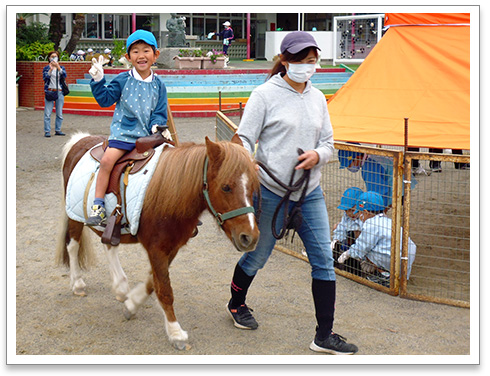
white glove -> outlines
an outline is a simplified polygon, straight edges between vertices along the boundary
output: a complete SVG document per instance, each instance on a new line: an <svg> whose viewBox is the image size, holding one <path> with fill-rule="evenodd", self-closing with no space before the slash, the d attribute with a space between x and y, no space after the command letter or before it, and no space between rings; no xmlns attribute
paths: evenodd
<svg viewBox="0 0 490 376"><path fill-rule="evenodd" d="M89 73L96 82L97 82L101 81L104 76L103 64L104 64L106 60L101 54L99 57L99 61L97 61L95 57L92 60L92 66L89 71Z"/></svg>
<svg viewBox="0 0 490 376"><path fill-rule="evenodd" d="M163 137L169 140L173 141L171 134L167 128L161 133ZM158 132L159 132L158 127L161 125L156 124L154 125L153 125L151 130L153 135Z"/></svg>
<svg viewBox="0 0 490 376"><path fill-rule="evenodd" d="M338 261L338 263L342 264L349 258L349 254L348 252L350 251L346 251L342 253L339 257L337 261Z"/></svg>
<svg viewBox="0 0 490 376"><path fill-rule="evenodd" d="M361 262L361 270L366 273L370 274L374 273L374 272L376 269L375 265L368 261L364 260L362 261Z"/></svg>
<svg viewBox="0 0 490 376"><path fill-rule="evenodd" d="M331 249L332 251L335 250L335 245L338 241L339 240L335 240L331 241Z"/></svg>
<svg viewBox="0 0 490 376"><path fill-rule="evenodd" d="M162 132L162 136L167 139L171 141L173 141L170 131L167 129L166 129Z"/></svg>

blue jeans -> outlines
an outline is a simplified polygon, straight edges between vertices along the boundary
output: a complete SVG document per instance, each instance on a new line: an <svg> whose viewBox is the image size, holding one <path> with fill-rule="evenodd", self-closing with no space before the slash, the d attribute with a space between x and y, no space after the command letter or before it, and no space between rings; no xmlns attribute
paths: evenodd
<svg viewBox="0 0 490 376"><path fill-rule="evenodd" d="M45 98L44 119L44 132L51 132L51 115L53 111L53 107L56 106L55 132L61 131L61 127L63 119L62 111L64 103L64 96L61 91L58 94L58 99L55 101L47 101Z"/></svg>
<svg viewBox="0 0 490 376"><path fill-rule="evenodd" d="M335 275L333 259L330 243L330 230L327 210L322 191L320 185L306 197L302 206L303 221L297 235L299 235L305 247L312 270L311 275L313 279L335 281ZM259 220L260 239L256 248L253 252L243 254L238 263L244 272L250 276L254 276L258 270L264 267L274 248L276 240L272 233L271 227L273 215L281 197L261 185L262 202L261 207L262 211ZM280 227L283 221L284 206L282 206L276 221L276 232L280 233ZM254 205L257 212L258 206L258 201L255 197ZM293 208L294 202L290 201L289 210Z"/></svg>

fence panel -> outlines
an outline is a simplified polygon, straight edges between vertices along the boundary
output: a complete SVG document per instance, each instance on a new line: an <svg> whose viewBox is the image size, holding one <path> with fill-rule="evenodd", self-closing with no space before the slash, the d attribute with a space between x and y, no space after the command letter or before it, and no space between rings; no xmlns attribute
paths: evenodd
<svg viewBox="0 0 490 376"><path fill-rule="evenodd" d="M417 255L409 281L402 277L400 292L402 297L466 307L470 306L470 183L469 156L423 153L407 153L407 169L412 169L412 160L416 160L427 171L431 171L429 164L440 163L441 171L417 175L418 185L408 194L404 217L405 237L409 234L417 245Z"/></svg>

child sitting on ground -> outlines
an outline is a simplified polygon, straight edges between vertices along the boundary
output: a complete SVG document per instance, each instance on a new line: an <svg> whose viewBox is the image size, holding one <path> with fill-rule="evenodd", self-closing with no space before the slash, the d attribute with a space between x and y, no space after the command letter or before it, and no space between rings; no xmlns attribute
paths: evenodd
<svg viewBox="0 0 490 376"><path fill-rule="evenodd" d="M102 158L96 183L94 204L85 225L96 226L105 223L107 218L105 210L105 196L111 172L118 159L135 148L135 142L139 138L161 131L166 138L171 139L167 127L167 92L163 81L152 72L151 67L156 61L160 53L157 46L157 41L151 32L143 30L137 30L128 37L126 45L126 59L134 66L131 71L120 73L107 85L104 76L102 56L99 61L92 59L93 65L89 72L92 77L91 87L94 97L101 107L108 107L116 103L114 115L112 120L108 145Z"/></svg>
<svg viewBox="0 0 490 376"><path fill-rule="evenodd" d="M369 191L362 194L359 198L356 212L363 223L361 232L355 243L338 258L338 262L342 264L349 258L355 258L361 262L361 270L367 274L367 278L378 283L389 286L389 282L391 263L391 246L392 220L384 214L384 209L383 198L376 192ZM411 269L415 258L416 246L409 237L407 279L410 277Z"/></svg>
<svg viewBox="0 0 490 376"><path fill-rule="evenodd" d="M364 192L359 187L350 187L343 192L340 205L337 208L345 211L340 222L336 226L333 232L331 246L333 254L335 267L351 272L355 272L355 265L339 265L337 262L338 257L344 252L353 244L354 244L361 230L362 222L357 217L355 213L359 196ZM346 269L345 266L349 266Z"/></svg>

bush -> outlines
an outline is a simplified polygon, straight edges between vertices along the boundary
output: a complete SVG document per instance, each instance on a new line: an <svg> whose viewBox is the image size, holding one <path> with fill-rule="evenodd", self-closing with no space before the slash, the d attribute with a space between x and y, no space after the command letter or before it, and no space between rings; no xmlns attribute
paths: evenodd
<svg viewBox="0 0 490 376"><path fill-rule="evenodd" d="M178 56L181 57L201 57L203 54L202 50L198 49L179 49L179 53Z"/></svg>
<svg viewBox="0 0 490 376"><path fill-rule="evenodd" d="M125 41L121 40L118 40L114 38L113 41L114 47L111 52L112 56L113 56L115 61L118 61L120 57L124 56L126 53Z"/></svg>
<svg viewBox="0 0 490 376"><path fill-rule="evenodd" d="M43 44L51 43L48 36L49 27L41 22L35 22L29 25L24 25L20 27L16 30L16 42L18 46L22 46L31 44L35 42L39 42Z"/></svg>
<svg viewBox="0 0 490 376"><path fill-rule="evenodd" d="M24 45L16 45L16 60L31 61L46 60L47 56L54 48L54 43L50 42L51 43L42 43L38 41L30 44Z"/></svg>

